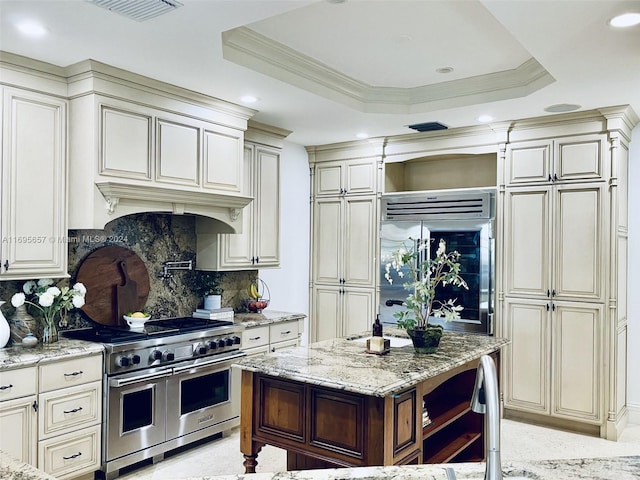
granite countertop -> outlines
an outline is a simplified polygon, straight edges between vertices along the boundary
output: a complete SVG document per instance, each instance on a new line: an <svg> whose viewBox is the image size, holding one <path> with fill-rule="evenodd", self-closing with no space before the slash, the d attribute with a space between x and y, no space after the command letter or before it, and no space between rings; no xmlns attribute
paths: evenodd
<svg viewBox="0 0 640 480"><path fill-rule="evenodd" d="M260 313L236 313L234 316L234 322L239 323L245 326L245 328L249 328L276 323L302 319L306 317L306 315L302 313L296 313L268 310L264 310Z"/></svg>
<svg viewBox="0 0 640 480"><path fill-rule="evenodd" d="M0 479L5 480L54 480L56 478L28 464L21 462L0 450Z"/></svg>
<svg viewBox="0 0 640 480"><path fill-rule="evenodd" d="M67 359L75 357L80 357L103 352L104 348L103 344L70 339L61 336L59 341L55 343L45 345L39 344L32 348L27 348L20 345L7 347L0 349L0 370L20 368L62 359Z"/></svg>
<svg viewBox="0 0 640 480"><path fill-rule="evenodd" d="M391 347L391 351L384 355L366 354L364 340L370 336L366 333L358 336L327 340L308 345L280 350L261 356L253 356L242 359L236 365L243 369L297 381L379 397L385 397L443 373L474 359L497 350L508 343L508 340L494 337L445 332L437 352L433 354L416 354L411 343L398 347ZM406 331L395 328L386 328L385 337L407 338Z"/></svg>

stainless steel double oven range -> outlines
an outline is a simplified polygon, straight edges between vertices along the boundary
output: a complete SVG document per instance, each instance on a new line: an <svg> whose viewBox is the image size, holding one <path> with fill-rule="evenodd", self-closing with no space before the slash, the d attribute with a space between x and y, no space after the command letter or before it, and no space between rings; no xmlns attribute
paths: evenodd
<svg viewBox="0 0 640 480"><path fill-rule="evenodd" d="M105 370L103 378L102 469L107 479L114 479L119 473L119 469L146 459L161 460L165 452L221 432L225 432L239 425L240 391L239 370L230 368L232 364L244 355L240 348L242 326L229 321L209 320L190 318L173 318L147 322L143 331L101 326L63 332L67 337L103 343L105 347Z"/></svg>

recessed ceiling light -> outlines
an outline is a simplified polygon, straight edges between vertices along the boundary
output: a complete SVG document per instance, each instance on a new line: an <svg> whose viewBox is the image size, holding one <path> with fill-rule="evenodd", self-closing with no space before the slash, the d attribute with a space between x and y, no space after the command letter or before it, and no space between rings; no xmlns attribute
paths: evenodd
<svg viewBox="0 0 640 480"><path fill-rule="evenodd" d="M435 70L437 73L446 74L450 73L454 71L454 68L449 66L446 66L438 68Z"/></svg>
<svg viewBox="0 0 640 480"><path fill-rule="evenodd" d="M626 13L612 18L609 22L611 26L619 28L623 28L633 26L640 24L640 13Z"/></svg>
<svg viewBox="0 0 640 480"><path fill-rule="evenodd" d="M359 139L365 139L369 137L370 136L366 133L362 132L358 133L357 132L356 137Z"/></svg>
<svg viewBox="0 0 640 480"><path fill-rule="evenodd" d="M245 95L240 98L240 100L244 103L254 103L258 101L258 97L251 95Z"/></svg>
<svg viewBox="0 0 640 480"><path fill-rule="evenodd" d="M572 104L568 104L562 103L560 104L555 104L544 108L544 111L552 113L560 113L574 111L580 109L582 105Z"/></svg>
<svg viewBox="0 0 640 480"><path fill-rule="evenodd" d="M31 20L26 20L16 24L17 29L22 33L28 36L33 37L39 37L44 36L47 32L46 28L38 22Z"/></svg>
<svg viewBox="0 0 640 480"><path fill-rule="evenodd" d="M481 123L486 123L490 122L494 120L494 117L484 114L486 115L479 115L481 116L477 117L477 121Z"/></svg>

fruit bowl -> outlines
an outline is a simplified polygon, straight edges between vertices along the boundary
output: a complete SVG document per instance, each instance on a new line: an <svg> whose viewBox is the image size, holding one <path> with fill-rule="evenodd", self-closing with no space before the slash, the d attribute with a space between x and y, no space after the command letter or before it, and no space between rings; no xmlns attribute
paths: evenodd
<svg viewBox="0 0 640 480"><path fill-rule="evenodd" d="M258 278L256 281L250 284L247 290L250 298L245 301L245 306L250 312L261 313L269 304L270 291L266 283L262 280Z"/></svg>
<svg viewBox="0 0 640 480"><path fill-rule="evenodd" d="M150 315L145 313L144 316L136 316L135 313L142 313L140 312L136 312L133 314L123 315L123 317L129 326L130 330L137 330L139 331L144 329L145 323L151 319Z"/></svg>

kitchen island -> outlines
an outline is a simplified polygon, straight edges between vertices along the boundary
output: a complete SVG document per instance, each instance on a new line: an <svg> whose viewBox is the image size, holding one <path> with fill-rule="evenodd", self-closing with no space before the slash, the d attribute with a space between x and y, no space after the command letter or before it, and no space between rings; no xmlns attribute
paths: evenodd
<svg viewBox="0 0 640 480"><path fill-rule="evenodd" d="M478 360L482 355L489 354L499 363L499 349L509 341L493 337L445 332L437 352L429 355L417 355L403 330L387 329L384 334L392 339L391 350L386 356L365 353L365 335L328 340L242 360L237 365L242 370L241 450L245 458L244 466L247 473L255 472L258 454L263 445L273 445L287 450L287 470L432 463L454 461L480 461L484 459L484 418L470 410L469 406Z"/></svg>

